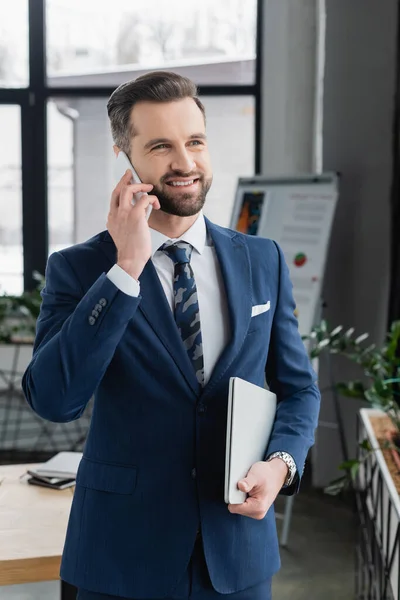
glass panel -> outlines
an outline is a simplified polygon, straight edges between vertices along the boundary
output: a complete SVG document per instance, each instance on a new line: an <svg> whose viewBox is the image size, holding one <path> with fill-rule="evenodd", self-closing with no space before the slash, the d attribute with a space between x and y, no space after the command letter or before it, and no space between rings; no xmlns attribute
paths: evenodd
<svg viewBox="0 0 400 600"><path fill-rule="evenodd" d="M49 228L50 252L75 243L83 241L105 229L111 194L114 185L112 141L105 109L107 98L70 98L49 102L48 121L49 149ZM224 226L229 226L238 176L251 176L254 172L254 97L202 97L207 115L207 131L214 174L213 184L207 198L205 213L212 221Z"/></svg>
<svg viewBox="0 0 400 600"><path fill-rule="evenodd" d="M29 83L28 44L28 4L27 0L0 1L0 87L5 88L12 88L27 87Z"/></svg>
<svg viewBox="0 0 400 600"><path fill-rule="evenodd" d="M49 233L49 248L51 253L74 243L74 197L73 170L74 112L64 100L49 101L47 109L48 129L48 207Z"/></svg>
<svg viewBox="0 0 400 600"><path fill-rule="evenodd" d="M4 143L0 144L0 294L6 293L11 294L21 294L23 290L23 260L22 237L22 196L21 173L21 115L19 106L9 105L0 105L0 129Z"/></svg>
<svg viewBox="0 0 400 600"><path fill-rule="evenodd" d="M207 122L207 132L214 176L212 186L207 197L204 212L210 220L222 226L229 227L235 196L238 177L254 175L255 152L254 120L255 106L253 97L239 96L231 97L211 97L201 98L206 110Z"/></svg>
<svg viewBox="0 0 400 600"><path fill-rule="evenodd" d="M217 0L172 0L162 2L158 0L81 0L47 0L47 64L48 82L50 86L116 86L148 70L160 68L169 69L189 76L198 84L253 84L255 80L256 0Z"/></svg>

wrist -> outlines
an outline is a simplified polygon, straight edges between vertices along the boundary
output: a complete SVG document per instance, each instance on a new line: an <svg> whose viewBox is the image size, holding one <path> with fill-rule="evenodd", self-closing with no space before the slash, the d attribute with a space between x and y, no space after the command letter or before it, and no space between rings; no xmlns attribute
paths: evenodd
<svg viewBox="0 0 400 600"><path fill-rule="evenodd" d="M280 458L276 457L267 462L274 468L274 470L279 476L282 481L282 486L284 485L288 477L289 473L289 468L287 464Z"/></svg>
<svg viewBox="0 0 400 600"><path fill-rule="evenodd" d="M131 277L137 281L138 281L141 274L143 270L144 266L138 265L138 263L132 261L124 260L118 260L116 264L131 276Z"/></svg>

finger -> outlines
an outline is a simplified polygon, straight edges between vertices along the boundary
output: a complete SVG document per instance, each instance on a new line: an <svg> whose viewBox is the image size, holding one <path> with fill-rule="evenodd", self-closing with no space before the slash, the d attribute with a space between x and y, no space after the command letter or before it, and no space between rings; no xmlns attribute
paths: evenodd
<svg viewBox="0 0 400 600"><path fill-rule="evenodd" d="M128 185L122 187L120 194L119 201L119 207L129 210L132 204L133 195L139 192L144 192L148 193L152 190L153 186L152 184L137 183Z"/></svg>
<svg viewBox="0 0 400 600"><path fill-rule="evenodd" d="M132 172L128 169L119 181L112 193L111 197L110 208L110 212L114 212L118 208L119 202L119 198L121 190L123 186L129 185L132 178Z"/></svg>
<svg viewBox="0 0 400 600"><path fill-rule="evenodd" d="M258 481L256 477L253 473L249 472L247 476L243 479L238 482L238 489L239 489L244 492L249 493L250 493L252 489L258 485Z"/></svg>
<svg viewBox="0 0 400 600"><path fill-rule="evenodd" d="M135 206L138 206L139 210L142 209L146 210L150 204L152 205L153 209L159 210L160 206L159 200L156 195L144 194L135 204Z"/></svg>
<svg viewBox="0 0 400 600"><path fill-rule="evenodd" d="M228 507L229 511L233 514L238 514L244 516L250 517L256 519L261 519L265 517L266 512L264 507L260 500L253 498L248 498L244 503L240 504L229 504Z"/></svg>

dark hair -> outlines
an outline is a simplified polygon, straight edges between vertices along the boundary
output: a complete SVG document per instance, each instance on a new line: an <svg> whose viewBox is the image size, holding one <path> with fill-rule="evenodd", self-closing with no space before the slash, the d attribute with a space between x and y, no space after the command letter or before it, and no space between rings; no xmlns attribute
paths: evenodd
<svg viewBox="0 0 400 600"><path fill-rule="evenodd" d="M180 100L188 97L193 99L201 111L205 120L205 109L197 95L197 87L190 79L173 72L161 71L154 71L122 84L113 92L108 101L107 106L108 115L110 120L112 136L115 144L127 154L130 150L130 140L135 134L130 123L130 117L133 106L140 101L161 102L168 102Z"/></svg>

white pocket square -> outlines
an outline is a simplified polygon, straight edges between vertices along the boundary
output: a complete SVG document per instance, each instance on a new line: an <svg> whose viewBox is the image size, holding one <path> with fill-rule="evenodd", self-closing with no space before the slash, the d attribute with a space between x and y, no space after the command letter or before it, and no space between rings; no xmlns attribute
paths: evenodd
<svg viewBox="0 0 400 600"><path fill-rule="evenodd" d="M263 313L269 310L270 310L270 301L269 301L265 304L257 305L252 307L252 312L251 316L253 317Z"/></svg>

